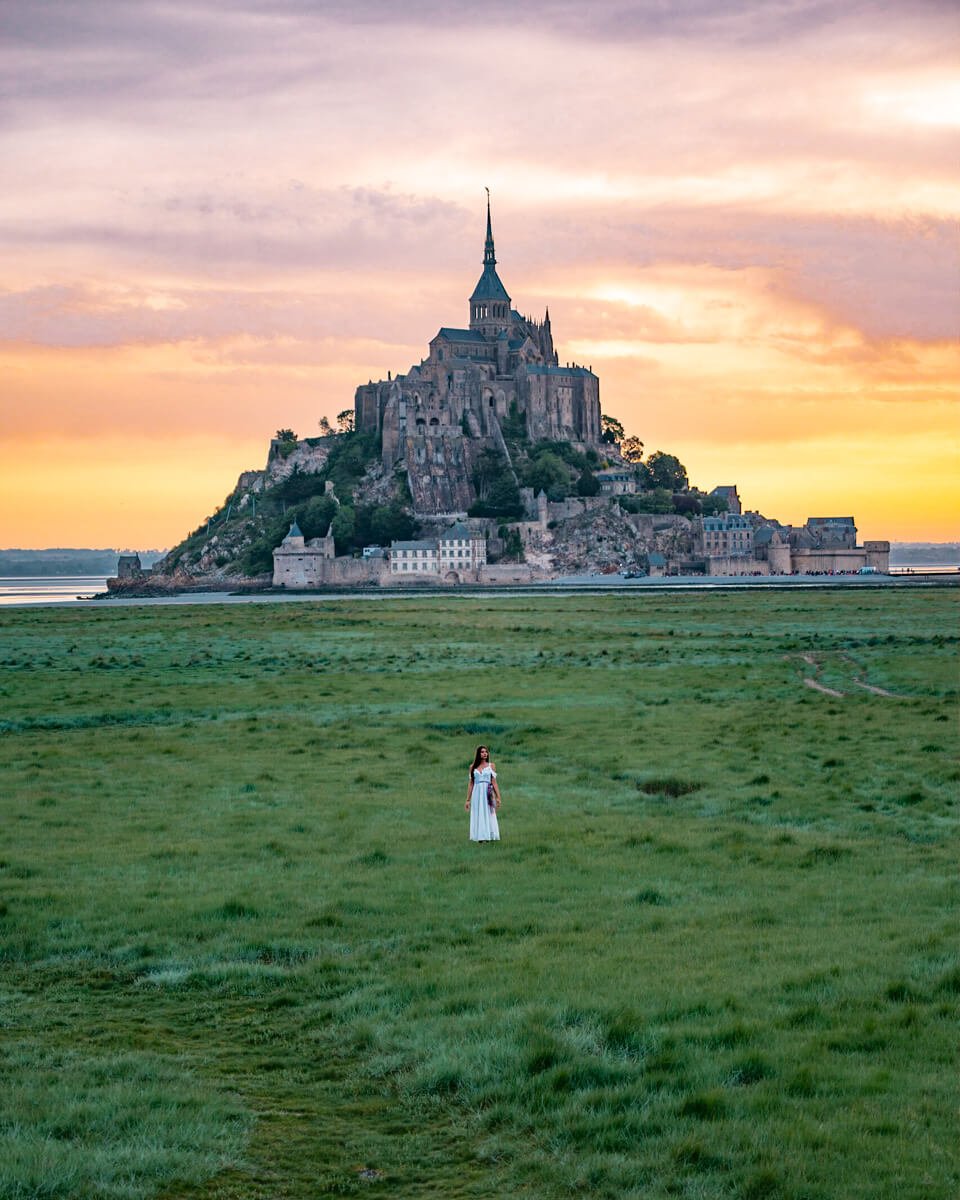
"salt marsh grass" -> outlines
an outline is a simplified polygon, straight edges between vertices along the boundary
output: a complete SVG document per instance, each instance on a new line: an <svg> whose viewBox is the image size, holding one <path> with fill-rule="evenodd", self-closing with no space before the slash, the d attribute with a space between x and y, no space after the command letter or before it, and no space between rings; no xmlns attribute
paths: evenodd
<svg viewBox="0 0 960 1200"><path fill-rule="evenodd" d="M228 607L0 612L1 986L0 1197L146 1197L260 1200L281 1196L644 1197L937 1200L957 1195L952 1032L959 993L955 862L957 767L955 602L949 590L381 600ZM489 744L501 772L503 842L477 848L466 841L466 769L478 741Z"/></svg>

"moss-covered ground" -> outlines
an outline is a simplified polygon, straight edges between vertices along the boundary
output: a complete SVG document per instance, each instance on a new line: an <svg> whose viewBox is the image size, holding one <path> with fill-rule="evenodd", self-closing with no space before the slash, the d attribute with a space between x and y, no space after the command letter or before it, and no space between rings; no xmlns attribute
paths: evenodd
<svg viewBox="0 0 960 1200"><path fill-rule="evenodd" d="M644 1197L953 1200L957 1193L954 1040L958 995L956 593L934 590L525 598L497 596L0 612L0 1196L260 1200L360 1194L371 1197ZM477 742L489 744L502 781L501 844L469 845L464 807L467 765Z"/></svg>

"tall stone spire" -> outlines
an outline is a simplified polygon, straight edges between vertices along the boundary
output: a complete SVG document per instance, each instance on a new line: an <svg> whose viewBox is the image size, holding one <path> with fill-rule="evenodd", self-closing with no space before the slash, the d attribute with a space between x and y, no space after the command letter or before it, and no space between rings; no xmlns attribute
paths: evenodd
<svg viewBox="0 0 960 1200"><path fill-rule="evenodd" d="M484 252L484 266L490 265L495 267L496 261L492 231L490 201L490 190L486 187L487 203L487 217L486 238Z"/></svg>
<svg viewBox="0 0 960 1200"><path fill-rule="evenodd" d="M470 299L470 329L481 333L485 336L497 336L508 329L510 322L510 298L497 274L490 208L490 193L487 187L487 222L482 275Z"/></svg>

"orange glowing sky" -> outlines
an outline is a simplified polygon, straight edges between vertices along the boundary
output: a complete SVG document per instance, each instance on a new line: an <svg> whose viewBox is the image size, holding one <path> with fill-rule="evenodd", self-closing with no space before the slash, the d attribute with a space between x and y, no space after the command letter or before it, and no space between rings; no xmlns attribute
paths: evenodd
<svg viewBox="0 0 960 1200"><path fill-rule="evenodd" d="M38 0L4 8L0 205L0 546L171 546L215 508L243 470L264 465L269 436L284 425L307 437L352 402L355 385L418 363L440 324L463 325L482 259L484 185L492 189L499 272L518 310L540 316L548 304L561 360L588 362L601 377L601 406L653 449L677 453L701 488L736 482L747 507L795 524L812 515L855 515L861 536L921 541L958 539L956 487L958 277L956 144L960 106L955 60L960 14L954 3L804 0L617 2L412 0L402 8L385 0L165 0Z"/></svg>

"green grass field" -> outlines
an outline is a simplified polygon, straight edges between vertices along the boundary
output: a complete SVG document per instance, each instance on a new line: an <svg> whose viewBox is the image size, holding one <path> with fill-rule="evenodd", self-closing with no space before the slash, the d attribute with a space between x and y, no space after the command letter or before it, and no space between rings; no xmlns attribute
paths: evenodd
<svg viewBox="0 0 960 1200"><path fill-rule="evenodd" d="M947 590L842 591L318 601L308 603L0 611L0 797L0 1197L246 1200L320 1197L644 1197L953 1200L958 1191L954 1046L960 979L957 950L956 594ZM473 748L489 744L502 782L501 844L469 845L463 804Z"/></svg>

